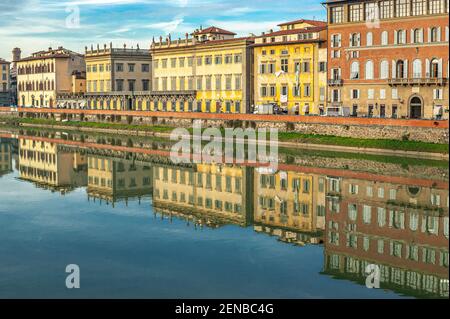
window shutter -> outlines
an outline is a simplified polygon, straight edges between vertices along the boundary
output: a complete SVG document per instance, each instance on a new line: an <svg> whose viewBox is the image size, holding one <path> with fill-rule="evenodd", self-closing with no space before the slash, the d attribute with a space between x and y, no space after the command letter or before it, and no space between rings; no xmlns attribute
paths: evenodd
<svg viewBox="0 0 450 319"><path fill-rule="evenodd" d="M439 58L438 69L438 77L442 78L443 76L443 62L442 57L440 60Z"/></svg>
<svg viewBox="0 0 450 319"><path fill-rule="evenodd" d="M392 77L393 79L397 78L396 71L396 61L394 60L392 60Z"/></svg>
<svg viewBox="0 0 450 319"><path fill-rule="evenodd" d="M424 42L424 29L422 29L424 28L420 29L419 34L419 42L422 43Z"/></svg>
<svg viewBox="0 0 450 319"><path fill-rule="evenodd" d="M353 46L352 39L352 34L349 34L349 47L352 47Z"/></svg>
<svg viewBox="0 0 450 319"><path fill-rule="evenodd" d="M430 60L428 59L426 59L426 78L429 78L430 76Z"/></svg>
<svg viewBox="0 0 450 319"><path fill-rule="evenodd" d="M437 98L437 89L434 89L433 92L433 99L436 100Z"/></svg>
<svg viewBox="0 0 450 319"><path fill-rule="evenodd" d="M437 41L440 42L441 40L441 27L438 27L437 30Z"/></svg>
<svg viewBox="0 0 450 319"><path fill-rule="evenodd" d="M428 28L428 35L427 42L431 42L431 28Z"/></svg>
<svg viewBox="0 0 450 319"><path fill-rule="evenodd" d="M398 32L396 29L394 32L394 44L397 44L398 42Z"/></svg>
<svg viewBox="0 0 450 319"><path fill-rule="evenodd" d="M334 43L335 35L331 36L331 48L334 48Z"/></svg>
<svg viewBox="0 0 450 319"><path fill-rule="evenodd" d="M339 33L338 38L338 42L340 48L341 46L341 36Z"/></svg>
<svg viewBox="0 0 450 319"><path fill-rule="evenodd" d="M361 35L362 34L358 33L357 39L358 43L357 41L359 47L361 44Z"/></svg>
<svg viewBox="0 0 450 319"><path fill-rule="evenodd" d="M414 29L411 29L410 34L410 42L411 44L414 43L414 36L415 34Z"/></svg>
<svg viewBox="0 0 450 319"><path fill-rule="evenodd" d="M408 60L404 60L404 74L403 76L406 80L408 77Z"/></svg>

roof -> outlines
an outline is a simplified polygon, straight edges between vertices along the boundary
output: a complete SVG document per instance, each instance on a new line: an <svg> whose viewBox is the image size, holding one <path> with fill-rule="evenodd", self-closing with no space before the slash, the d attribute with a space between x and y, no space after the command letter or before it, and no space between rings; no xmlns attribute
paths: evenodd
<svg viewBox="0 0 450 319"><path fill-rule="evenodd" d="M305 23L318 27L322 27L327 26L327 22L320 21L316 20L300 19L298 20L293 21L289 22L287 22L277 25L280 26L284 26L294 24L298 24Z"/></svg>
<svg viewBox="0 0 450 319"><path fill-rule="evenodd" d="M50 49L46 51L39 51L34 53L30 56L19 60L16 62L22 62L36 60L48 59L59 58L69 58L73 55L80 56L84 56L76 52L66 49L62 47L57 48L59 49Z"/></svg>
<svg viewBox="0 0 450 319"><path fill-rule="evenodd" d="M213 26L210 27L202 30L195 31L193 34L195 35L210 34L220 34L231 35L235 35L237 34L232 32Z"/></svg>
<svg viewBox="0 0 450 319"><path fill-rule="evenodd" d="M259 38L264 37L279 36L284 35L297 34L315 32L319 32L327 29L327 27L326 26L323 26L319 27L313 27L301 29L285 30L276 31L271 33L267 33L257 37Z"/></svg>
<svg viewBox="0 0 450 319"><path fill-rule="evenodd" d="M3 64L9 64L11 63L1 58L0 59L0 63Z"/></svg>

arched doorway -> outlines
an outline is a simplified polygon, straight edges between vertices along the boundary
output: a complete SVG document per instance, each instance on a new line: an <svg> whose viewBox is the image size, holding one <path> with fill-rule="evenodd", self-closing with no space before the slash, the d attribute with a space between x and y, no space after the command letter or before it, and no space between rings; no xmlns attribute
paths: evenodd
<svg viewBox="0 0 450 319"><path fill-rule="evenodd" d="M416 96L415 96L413 97L412 97L409 104L410 114L410 118L417 119L421 118L422 116L422 101L420 97Z"/></svg>

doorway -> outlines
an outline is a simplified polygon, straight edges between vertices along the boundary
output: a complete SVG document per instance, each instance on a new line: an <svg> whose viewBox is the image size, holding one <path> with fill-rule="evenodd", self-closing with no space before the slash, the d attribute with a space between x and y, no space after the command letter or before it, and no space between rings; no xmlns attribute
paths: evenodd
<svg viewBox="0 0 450 319"><path fill-rule="evenodd" d="M410 118L414 119L418 119L422 117L422 100L418 97L416 96L411 99L409 109L410 107Z"/></svg>

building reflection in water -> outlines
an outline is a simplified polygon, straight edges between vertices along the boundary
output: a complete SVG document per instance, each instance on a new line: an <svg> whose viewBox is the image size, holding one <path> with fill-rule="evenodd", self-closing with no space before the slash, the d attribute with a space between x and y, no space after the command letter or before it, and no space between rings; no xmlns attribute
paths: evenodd
<svg viewBox="0 0 450 319"><path fill-rule="evenodd" d="M379 265L381 273L381 286L407 295L448 297L448 282L449 204L448 189L438 189L434 187L423 187L349 178L327 178L326 228L325 257L324 272L338 278L345 278L365 284L365 270L367 265L372 264Z"/></svg>
<svg viewBox="0 0 450 319"><path fill-rule="evenodd" d="M226 224L235 224L248 227L252 222L253 216L253 193L252 189L253 177L253 169L231 165L199 164L195 165L180 166L160 165L154 165L154 178L153 205L155 212L162 214L174 214L191 221L197 225L202 226L216 227Z"/></svg>
<svg viewBox="0 0 450 319"><path fill-rule="evenodd" d="M275 174L261 174L259 169L256 169L254 185L255 189L255 203L254 218L255 224L254 229L258 232L262 232L277 236L280 240L301 245L308 243L316 244L323 242L323 232L325 225L325 178L321 176L292 171L280 171Z"/></svg>
<svg viewBox="0 0 450 319"><path fill-rule="evenodd" d="M139 163L132 159L115 158L93 155L88 155L88 183L87 187L88 199L97 199L104 200L107 204L111 203L114 207L116 202L123 201L127 204L129 200L136 199L140 201L143 198L151 196L152 190L152 166L148 163L145 164Z"/></svg>
<svg viewBox="0 0 450 319"><path fill-rule="evenodd" d="M12 148L11 141L7 139L3 138L0 138L0 177L13 171L12 157Z"/></svg>
<svg viewBox="0 0 450 319"><path fill-rule="evenodd" d="M39 187L49 189L63 193L70 191L78 187L86 186L87 182L87 173L86 157L78 153L67 152L60 149L58 144L50 142L33 139L19 138L19 175L21 179L33 182Z"/></svg>
<svg viewBox="0 0 450 319"><path fill-rule="evenodd" d="M152 197L153 213L166 217L183 219L196 226L218 227L231 224L243 227L252 226L255 231L277 237L281 241L301 246L308 244L323 244L324 252L323 274L365 285L366 265L375 264L380 267L382 288L416 297L448 297L448 281L449 201L448 184L430 179L386 176L382 174L368 174L347 170L336 170L338 176L330 176L330 170L317 168L314 173L296 165L283 165L284 169L272 174L264 174L260 169L249 166L207 164L172 164L167 158L155 160L131 153L98 151L94 148L67 148L53 142L30 138L19 138L19 178L33 182L38 186L66 191L81 186L87 186L88 199L99 199L113 205L119 201L139 200ZM5 139L0 142L0 175L12 171L11 146Z"/></svg>

